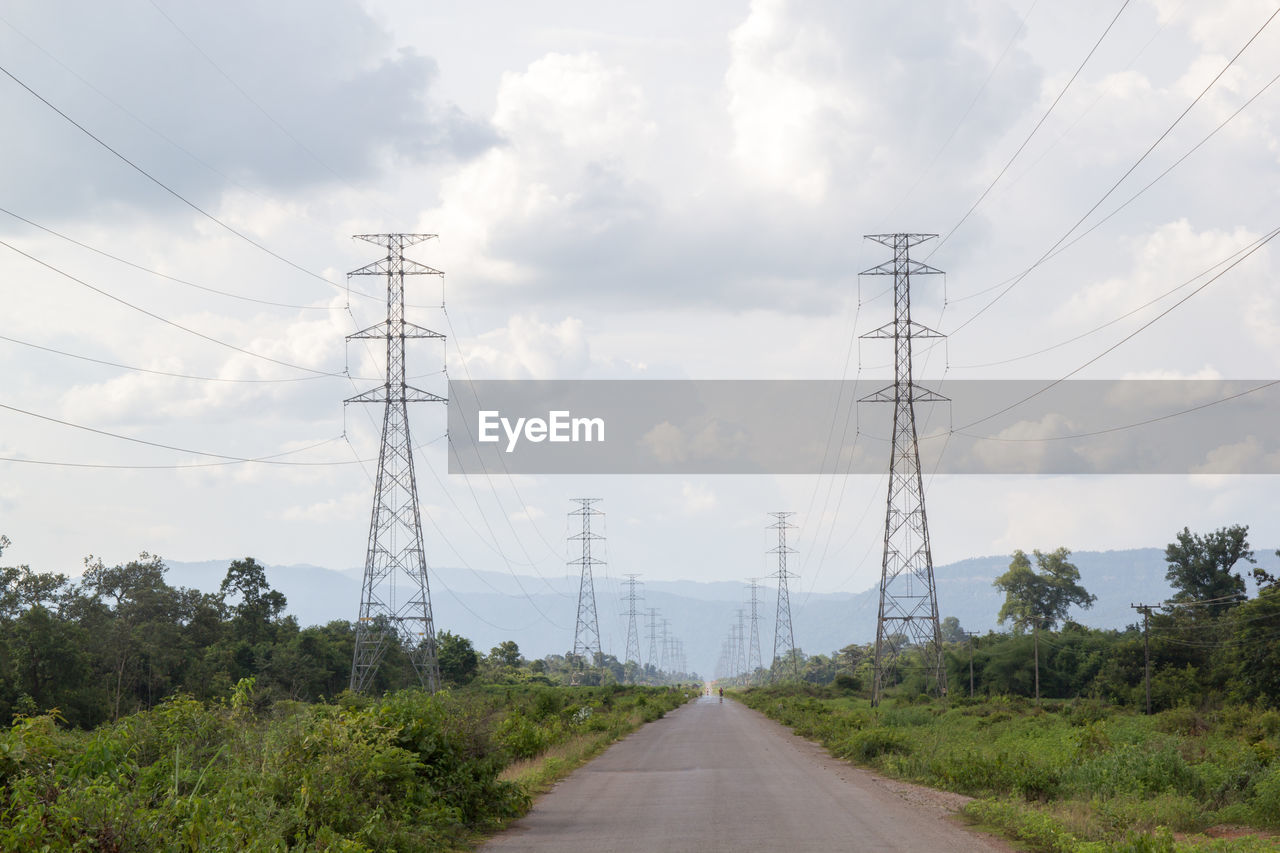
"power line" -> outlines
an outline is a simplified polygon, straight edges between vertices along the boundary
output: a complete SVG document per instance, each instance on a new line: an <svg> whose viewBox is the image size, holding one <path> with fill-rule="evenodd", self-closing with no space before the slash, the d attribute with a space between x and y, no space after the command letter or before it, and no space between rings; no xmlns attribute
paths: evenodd
<svg viewBox="0 0 1280 853"><path fill-rule="evenodd" d="M87 244L0 206L0 212L51 235L98 255L140 271L184 286L225 297L262 305L300 310L343 310L341 306L326 306L302 305L266 300L234 293L199 284L158 271Z"/></svg>
<svg viewBox="0 0 1280 853"><path fill-rule="evenodd" d="M214 377L180 373L140 367L77 354L2 335L0 340L22 346L65 357L135 372L181 379L214 382L256 384L265 384L295 382L331 378L330 373L299 377L266 379L260 378L242 378Z"/></svg>
<svg viewBox="0 0 1280 853"><path fill-rule="evenodd" d="M341 182L349 189L356 190L351 184L269 112L215 61L210 55L153 0L149 0L150 4L191 47L248 102L255 108L273 125L309 157Z"/></svg>
<svg viewBox="0 0 1280 853"><path fill-rule="evenodd" d="M262 462L268 464L306 466L327 466L352 464L344 461L322 462L285 462L271 461L277 454L273 456L247 457L209 452L141 439L57 418L6 404L0 402L0 408L9 411L43 421L127 442L173 451L239 463L248 462ZM337 439L329 439L319 444L325 444ZM7 461L24 461L19 459Z"/></svg>
<svg viewBox="0 0 1280 853"><path fill-rule="evenodd" d="M1069 228L1058 239L1038 260L1019 275L989 302L954 329L952 335L966 327L992 307L1052 255L1054 251L1066 241L1138 167L1190 112L1268 26L1280 12L1279 6L1261 26L1178 116L1101 197Z"/></svg>
<svg viewBox="0 0 1280 853"><path fill-rule="evenodd" d="M1142 304L1104 323L1070 338L1032 352L1009 358L990 362L973 364L949 364L948 369L964 370L998 366L1037 356L1073 343L1096 333L1136 314L1211 273L1215 269L1259 244L1266 239L1265 235L1232 253L1226 258L1213 264L1208 268Z"/></svg>
<svg viewBox="0 0 1280 853"><path fill-rule="evenodd" d="M199 451L186 451L200 455L219 457L224 461L213 462L159 465L145 465L71 462L58 460L45 460L16 457L0 456L0 462L71 468L123 470L173 470L216 467L248 463L256 463L320 467L353 464L347 461L319 462L284 462L274 461L284 456L298 454L342 439L346 436L339 436L296 449L259 457L224 457L219 454L203 453ZM76 427L127 441L141 441L135 439L85 427ZM1 404L0 407L39 417L41 416ZM369 461L356 459L357 462Z"/></svg>
<svg viewBox="0 0 1280 853"><path fill-rule="evenodd" d="M1212 130L1144 186L1088 228L1049 254L1043 260L1050 260L1063 253L1092 233L1145 193L1207 143L1275 84L1280 78L1278 73L1260 89ZM1003 286L1034 269L1034 265L1017 274L993 285L963 296L950 298L949 302L962 302L984 294ZM992 364L1008 363L1005 361Z"/></svg>
<svg viewBox="0 0 1280 853"><path fill-rule="evenodd" d="M951 431L966 435L963 431L1007 412L1042 394L1093 364L1150 327L1206 288L1253 254L1265 246L1280 233L1280 227L1271 231L1260 241L1220 272L1216 274L1165 310L1120 340L1058 379L1051 382L1028 396L997 411Z"/></svg>
<svg viewBox="0 0 1280 853"><path fill-rule="evenodd" d="M325 277L308 269L276 252L245 234L188 199L117 150L25 83L6 68L0 65L0 71L29 93L118 159L179 201L194 211L240 239L307 276L323 282L337 288L342 286Z"/></svg>
<svg viewBox="0 0 1280 853"><path fill-rule="evenodd" d="M1113 27L1132 0L1125 0L1080 64L1045 112L1001 170L956 224L946 234L926 257L926 260L939 250L973 213L1016 160L1054 110Z"/></svg>
<svg viewBox="0 0 1280 853"><path fill-rule="evenodd" d="M343 376L346 372L324 371L299 365L254 352L195 330L135 304L113 294L65 271L0 239L1 245L59 275L117 303L147 316L162 323L212 343L252 357L319 376Z"/></svg>

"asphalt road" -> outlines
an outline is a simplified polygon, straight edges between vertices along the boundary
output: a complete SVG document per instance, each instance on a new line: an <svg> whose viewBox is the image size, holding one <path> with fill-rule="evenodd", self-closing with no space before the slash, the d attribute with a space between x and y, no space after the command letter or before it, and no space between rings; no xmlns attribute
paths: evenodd
<svg viewBox="0 0 1280 853"><path fill-rule="evenodd" d="M1009 851L1008 845L966 829L941 804L827 756L821 748L793 735L789 730L731 700L703 697L640 729L564 779L536 803L531 812L485 846L485 851L541 851L559 853L618 851L783 851L790 853L805 851Z"/></svg>

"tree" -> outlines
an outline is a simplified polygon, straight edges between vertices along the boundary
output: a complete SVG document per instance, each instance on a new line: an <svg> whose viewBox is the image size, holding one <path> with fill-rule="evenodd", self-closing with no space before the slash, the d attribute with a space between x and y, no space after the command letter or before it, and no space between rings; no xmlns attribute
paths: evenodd
<svg viewBox="0 0 1280 853"><path fill-rule="evenodd" d="M251 557L231 562L219 589L224 598L230 594L239 599L233 608L238 625L249 644L254 644L269 636L271 623L280 616L288 602L282 593L271 589L265 575L265 569Z"/></svg>
<svg viewBox="0 0 1280 853"><path fill-rule="evenodd" d="M479 666L479 657L470 640L452 633L446 630L439 633L436 638L437 646L437 657L442 679L450 684L459 685L469 683L475 676Z"/></svg>
<svg viewBox="0 0 1280 853"><path fill-rule="evenodd" d="M953 616L948 616L943 619L940 624L940 629L941 641L945 643L959 643L964 641L967 635L962 628L959 619Z"/></svg>
<svg viewBox="0 0 1280 853"><path fill-rule="evenodd" d="M489 656L496 664L504 667L515 668L519 667L521 663L521 656L518 644L508 639L492 649Z"/></svg>
<svg viewBox="0 0 1280 853"><path fill-rule="evenodd" d="M1252 564L1256 561L1247 539L1248 525L1225 527L1204 536L1192 534L1187 527L1177 535L1177 541L1167 546L1165 556L1168 567L1165 577L1175 589L1174 600L1182 602L1211 602L1212 610L1223 610L1242 599L1245 591L1245 580L1233 571L1240 560Z"/></svg>
<svg viewBox="0 0 1280 853"><path fill-rule="evenodd" d="M1060 621L1065 619L1072 605L1088 608L1097 599L1079 584L1079 569L1067 560L1071 552L1063 546L1047 555L1039 550L1033 551L1037 567L1034 571L1026 554L1021 550L1015 550L1008 571L994 582L995 586L1005 592L1006 598L998 615L1000 624L1012 620L1016 631L1023 631L1030 625L1033 635L1033 652L1035 663L1035 698L1039 700L1039 671L1038 632L1041 627L1052 629Z"/></svg>

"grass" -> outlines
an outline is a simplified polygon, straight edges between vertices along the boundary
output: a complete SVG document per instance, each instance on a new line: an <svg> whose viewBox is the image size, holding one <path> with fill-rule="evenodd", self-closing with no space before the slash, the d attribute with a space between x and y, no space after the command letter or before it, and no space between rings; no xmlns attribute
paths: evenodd
<svg viewBox="0 0 1280 853"><path fill-rule="evenodd" d="M833 754L897 778L977 797L965 810L970 819L995 828L1035 851L1114 850L1280 850L1273 833L1280 825L1280 713L1259 708L1233 707L1207 713L1183 708L1148 717L1086 701L1049 701L1040 706L1019 699L955 700L948 704L889 699L875 709L865 700L837 693L793 688L745 691L743 701L825 746ZM1206 833L1224 825L1236 826L1231 840L1210 838Z"/></svg>

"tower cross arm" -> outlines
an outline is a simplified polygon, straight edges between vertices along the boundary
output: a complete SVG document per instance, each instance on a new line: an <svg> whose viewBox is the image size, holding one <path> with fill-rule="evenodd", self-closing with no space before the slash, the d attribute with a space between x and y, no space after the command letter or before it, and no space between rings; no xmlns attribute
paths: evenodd
<svg viewBox="0 0 1280 853"><path fill-rule="evenodd" d="M363 275L386 275L398 273L408 275L443 275L444 273L426 265L403 257L380 259L348 273L348 276Z"/></svg>
<svg viewBox="0 0 1280 853"><path fill-rule="evenodd" d="M951 402L949 398L914 383L904 386L909 394L909 401L914 402ZM858 402L899 402L901 398L897 397L897 385L889 385L858 400Z"/></svg>
<svg viewBox="0 0 1280 853"><path fill-rule="evenodd" d="M410 322L404 321L398 324L403 327L403 332L391 332L392 326L385 320L372 326L347 336L347 340L364 339L385 339L391 337L444 339L445 335Z"/></svg>
<svg viewBox="0 0 1280 853"><path fill-rule="evenodd" d="M905 272L910 275L919 275L942 274L944 272L921 262L913 260L908 260L903 264L897 260L885 262L863 271L859 275L896 275Z"/></svg>
<svg viewBox="0 0 1280 853"><path fill-rule="evenodd" d="M385 385L368 390L343 401L349 403L447 402L447 398L407 385L403 386L402 394L392 394Z"/></svg>
<svg viewBox="0 0 1280 853"><path fill-rule="evenodd" d="M909 321L903 324L905 331L899 333L897 322L891 322L860 336L861 339L891 339L896 337L923 338L943 338L947 336L915 321Z"/></svg>

